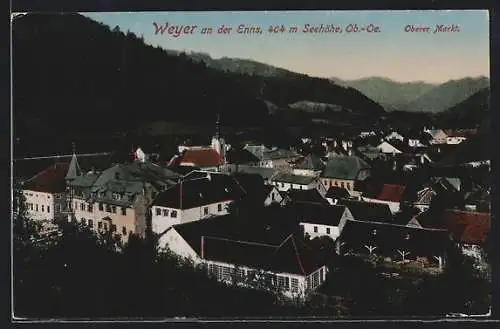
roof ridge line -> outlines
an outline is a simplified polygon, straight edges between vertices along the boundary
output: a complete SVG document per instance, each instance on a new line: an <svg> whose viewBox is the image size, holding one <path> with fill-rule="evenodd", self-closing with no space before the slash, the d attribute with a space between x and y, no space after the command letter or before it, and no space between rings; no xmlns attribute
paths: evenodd
<svg viewBox="0 0 500 329"><path fill-rule="evenodd" d="M205 239L206 238L217 240L233 242L244 244L255 245L263 246L267 247L278 248L278 246L274 245L267 244L258 242L248 241L240 240L236 240L228 238L225 238L213 236L204 235Z"/></svg>
<svg viewBox="0 0 500 329"><path fill-rule="evenodd" d="M294 238L292 238L292 242L297 259L299 263L299 265L304 275L306 275L307 274L303 266L302 261L299 254L296 243ZM293 236L292 234L289 236Z"/></svg>

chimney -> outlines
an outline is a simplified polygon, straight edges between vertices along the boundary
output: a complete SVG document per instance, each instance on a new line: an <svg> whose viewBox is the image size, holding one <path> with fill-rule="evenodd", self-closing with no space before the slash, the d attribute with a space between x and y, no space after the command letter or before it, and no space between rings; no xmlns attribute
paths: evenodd
<svg viewBox="0 0 500 329"><path fill-rule="evenodd" d="M204 243L205 237L203 236L201 236L200 247L200 255L201 259L204 259Z"/></svg>

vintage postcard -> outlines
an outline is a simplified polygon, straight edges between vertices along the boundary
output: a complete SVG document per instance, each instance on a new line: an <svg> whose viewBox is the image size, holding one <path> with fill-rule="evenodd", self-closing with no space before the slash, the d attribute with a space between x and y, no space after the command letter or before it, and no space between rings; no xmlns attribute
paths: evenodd
<svg viewBox="0 0 500 329"><path fill-rule="evenodd" d="M490 224L491 220L489 18L488 10L449 11L323 11L12 13L13 123L13 266L12 289L13 320L242 319L347 319L472 318L491 314Z"/></svg>

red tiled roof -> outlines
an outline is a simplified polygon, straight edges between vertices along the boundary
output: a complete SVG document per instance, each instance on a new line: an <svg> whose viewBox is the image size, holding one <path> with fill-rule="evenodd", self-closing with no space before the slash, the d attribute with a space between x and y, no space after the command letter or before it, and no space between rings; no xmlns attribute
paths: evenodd
<svg viewBox="0 0 500 329"><path fill-rule="evenodd" d="M223 160L216 150L209 148L202 148L198 149L187 149L183 155L181 164L187 164L185 163L193 164L200 167L206 167L222 165L223 164Z"/></svg>
<svg viewBox="0 0 500 329"><path fill-rule="evenodd" d="M400 202L401 199L404 191L405 190L405 186L398 185L392 184L384 184L383 188L380 194L377 199L380 200L385 201L396 202Z"/></svg>
<svg viewBox="0 0 500 329"><path fill-rule="evenodd" d="M49 193L61 193L65 191L66 185L65 177L68 171L69 167L69 163L55 163L55 164L42 171L25 182L23 188L24 190L28 190Z"/></svg>
<svg viewBox="0 0 500 329"><path fill-rule="evenodd" d="M485 241L490 229L490 213L471 212L452 210L446 210L443 216L443 223L448 230L454 237L459 242L467 244L482 245Z"/></svg>

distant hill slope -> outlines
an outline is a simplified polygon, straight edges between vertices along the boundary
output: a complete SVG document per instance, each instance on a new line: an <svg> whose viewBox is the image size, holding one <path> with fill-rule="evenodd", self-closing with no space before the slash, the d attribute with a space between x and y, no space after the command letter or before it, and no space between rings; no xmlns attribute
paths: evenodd
<svg viewBox="0 0 500 329"><path fill-rule="evenodd" d="M438 85L421 82L409 82L405 83L401 82L397 82L387 78L381 77L371 77L355 80L344 80L337 78L332 78L331 80L338 84L353 87L380 104L388 110L398 110L403 106L415 100L424 94L437 86Z"/></svg>
<svg viewBox="0 0 500 329"><path fill-rule="evenodd" d="M287 70L263 63L248 59L223 57L219 59L213 59L209 54L198 52L190 52L186 54L197 62L204 62L208 67L228 72L269 77L276 76L280 76L301 75Z"/></svg>
<svg viewBox="0 0 500 329"><path fill-rule="evenodd" d="M438 113L435 118L437 126L448 128L466 128L473 127L480 124L489 117L490 103L490 94L491 96L490 88L484 88L474 94L463 101L445 111Z"/></svg>
<svg viewBox="0 0 500 329"><path fill-rule="evenodd" d="M457 80L451 80L436 87L430 90L415 100L402 107L401 110L409 111L440 112L450 108L458 104L482 89L489 87L489 79L486 77L472 78L469 77Z"/></svg>
<svg viewBox="0 0 500 329"><path fill-rule="evenodd" d="M357 116L363 116L367 124L371 124L385 113L381 106L355 89L338 86L325 79L311 77L278 69L269 69L263 64L237 60L237 70L232 63L236 61L223 59L218 69L194 59L188 54L167 50L145 44L143 40L132 33L109 27L78 14L28 14L13 20L13 42L14 102L15 106L14 131L16 137L48 140L48 136L52 136L52 140L78 133L83 134L92 132L93 136L129 131L145 123L160 120L192 124L211 124L220 112L225 126L259 127L268 121L272 112L284 116L293 111L288 105L303 101L336 105ZM305 111L305 115L297 122L310 122L315 114ZM328 112L329 119L335 121L336 113ZM250 71L260 73L249 76Z"/></svg>

